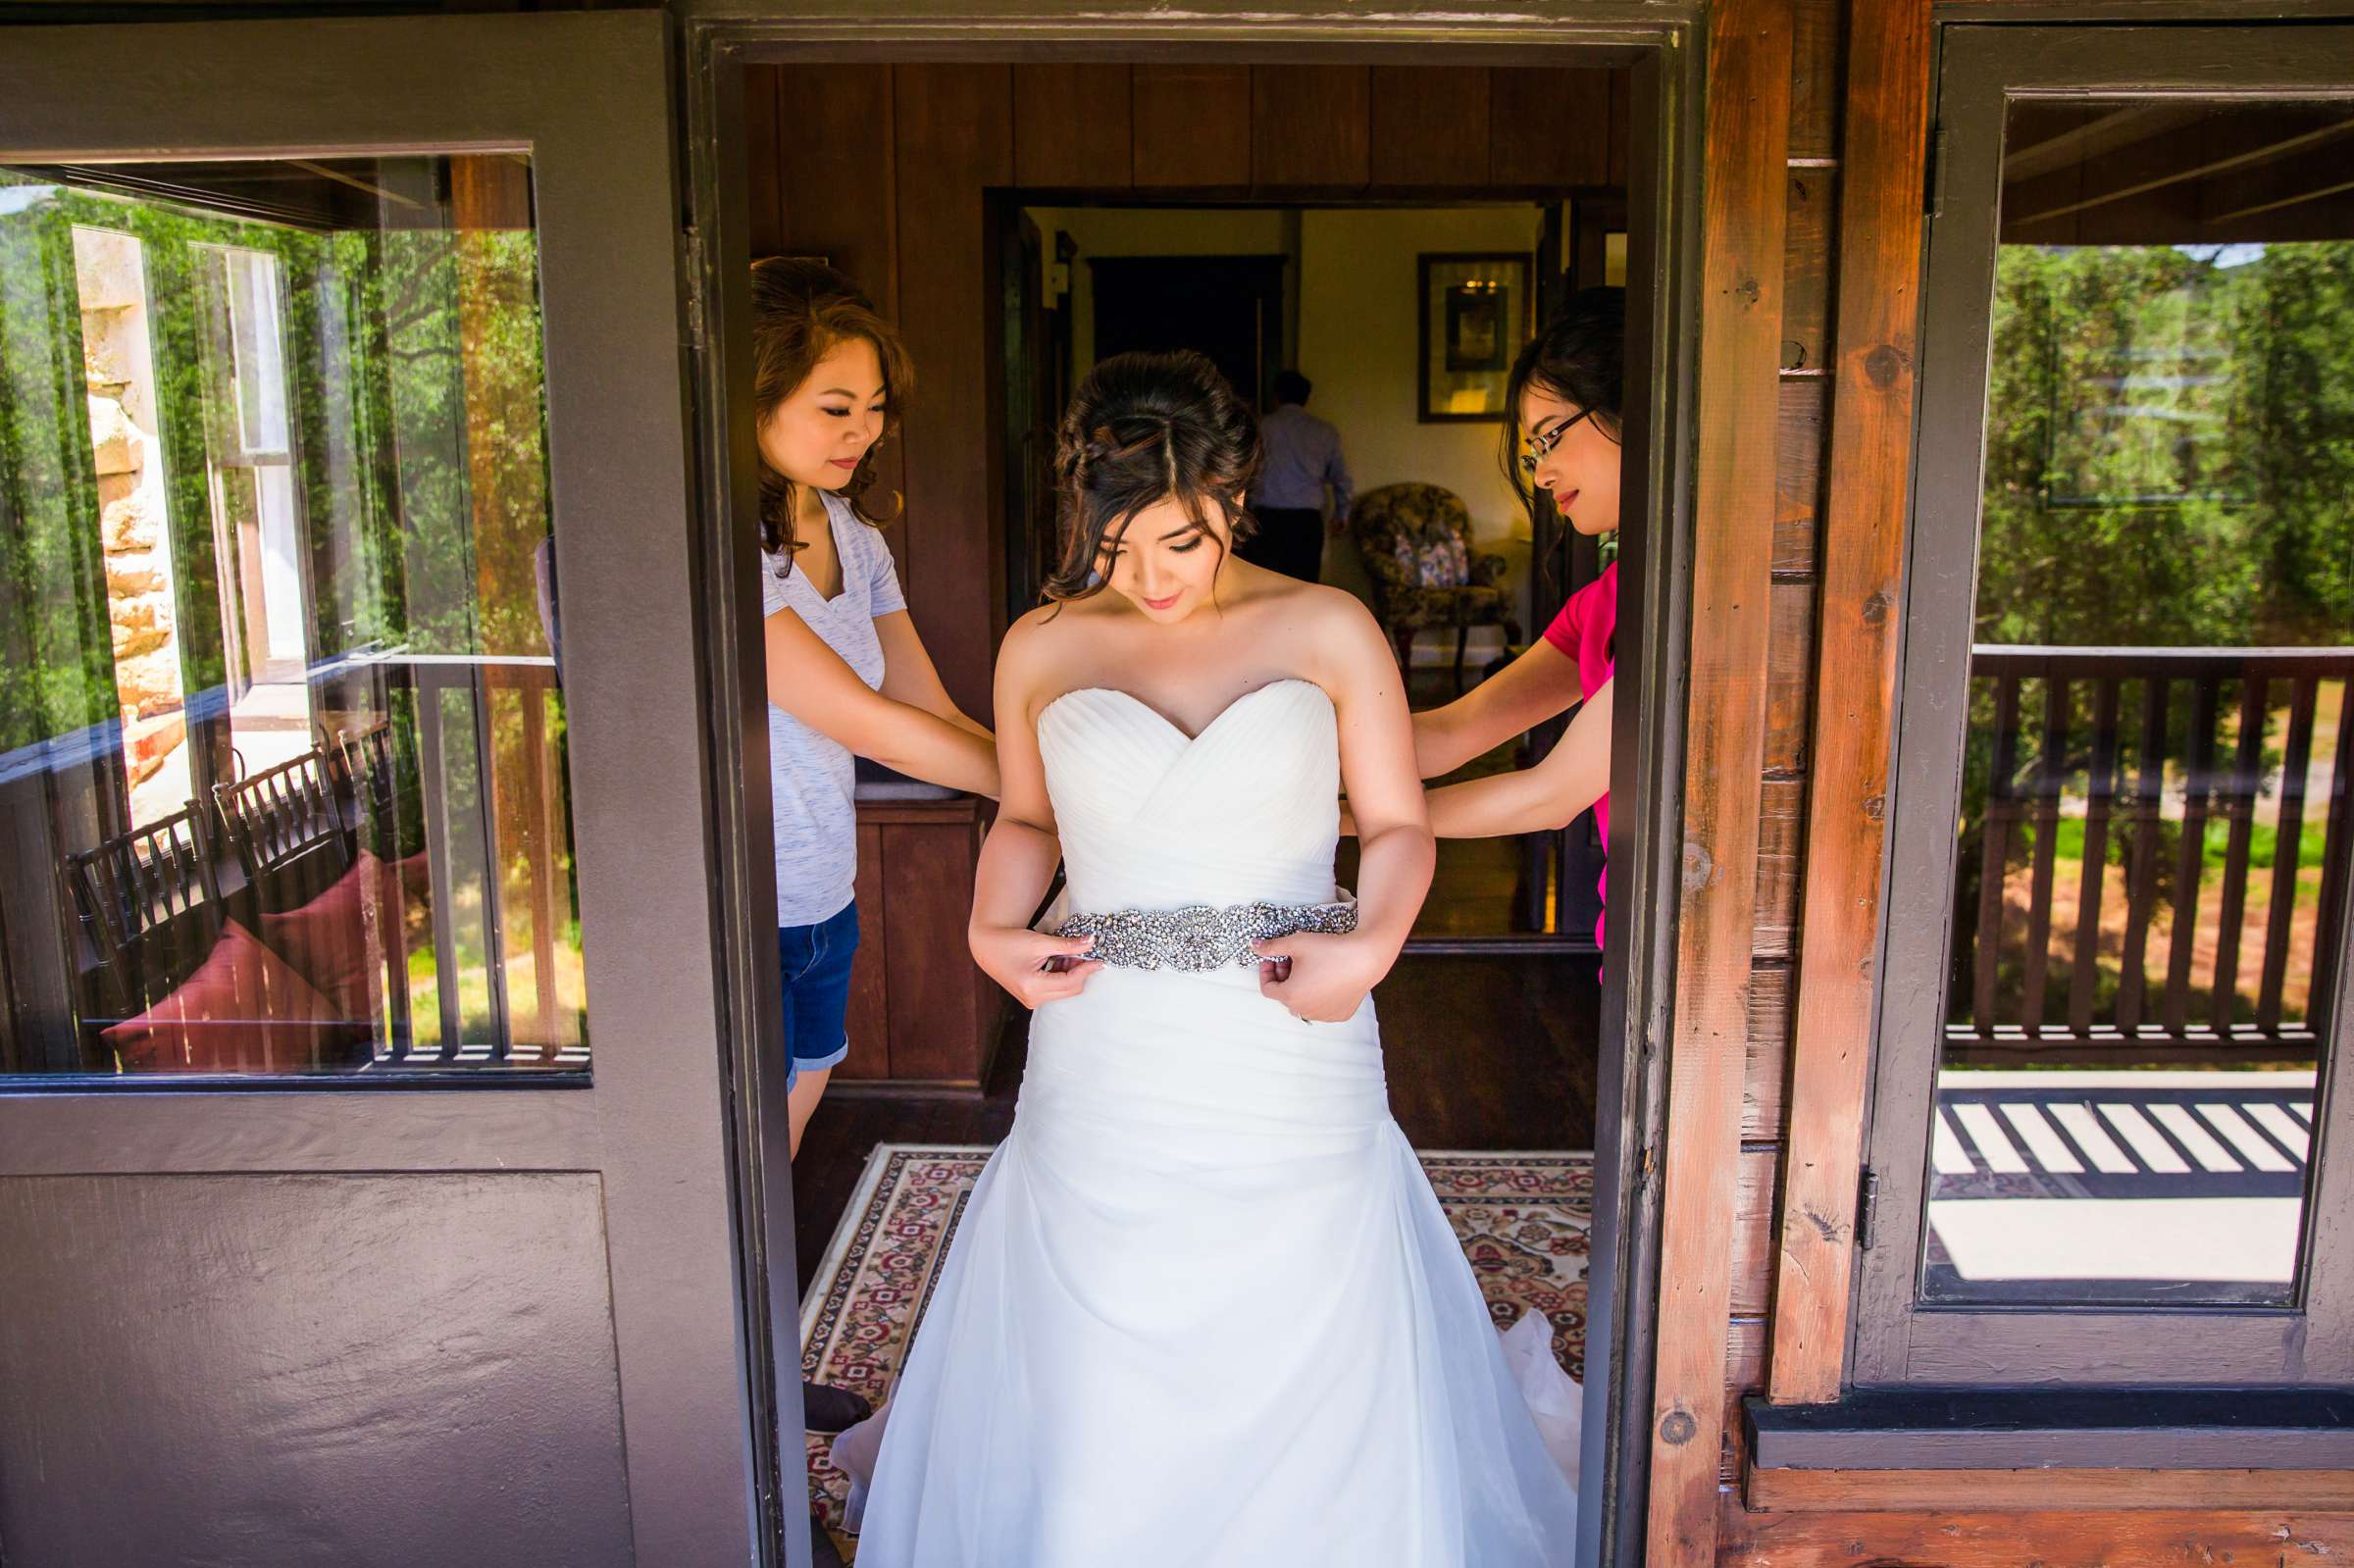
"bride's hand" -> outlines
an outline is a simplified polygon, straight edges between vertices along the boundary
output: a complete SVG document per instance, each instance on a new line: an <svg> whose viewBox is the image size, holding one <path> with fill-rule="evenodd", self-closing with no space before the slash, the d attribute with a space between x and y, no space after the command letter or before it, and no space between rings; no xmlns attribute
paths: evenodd
<svg viewBox="0 0 2354 1568"><path fill-rule="evenodd" d="M1343 1022L1353 1017L1389 964L1356 936L1300 933L1253 944L1260 958L1259 973L1261 994L1282 1003L1293 1015L1308 1022Z"/></svg>
<svg viewBox="0 0 2354 1568"><path fill-rule="evenodd" d="M1103 967L1100 961L1084 958L1096 939L1089 936L1067 937L1041 933L1025 927L975 927L968 929L968 944L978 965L1025 1007L1034 1010L1046 1003L1079 994L1088 976Z"/></svg>

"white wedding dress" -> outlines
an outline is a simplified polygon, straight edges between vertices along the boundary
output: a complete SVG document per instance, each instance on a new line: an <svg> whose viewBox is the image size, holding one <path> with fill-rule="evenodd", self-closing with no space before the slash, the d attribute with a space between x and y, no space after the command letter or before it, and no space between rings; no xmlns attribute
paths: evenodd
<svg viewBox="0 0 2354 1568"><path fill-rule="evenodd" d="M1575 1496L1512 1375L1466 1259L1387 1102L1378 1028L1370 999L1345 1024L1305 1024L1260 993L1254 966L1203 973L1107 967L1035 1016L1014 1127L980 1174L887 1410L860 1524L859 1568L1551 1568L1573 1560ZM1083 687L1042 712L1038 733L1075 911L1333 901L1338 784L1336 715L1319 685L1288 679L1247 693L1193 739L1128 693Z"/></svg>

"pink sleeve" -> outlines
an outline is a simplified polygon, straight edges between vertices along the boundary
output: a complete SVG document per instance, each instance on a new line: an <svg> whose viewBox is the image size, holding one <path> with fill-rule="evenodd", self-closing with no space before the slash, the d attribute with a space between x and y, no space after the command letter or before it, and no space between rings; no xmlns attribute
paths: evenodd
<svg viewBox="0 0 2354 1568"><path fill-rule="evenodd" d="M1579 638L1585 604L1593 585L1589 584L1571 595L1543 633L1544 640L1574 661L1579 655Z"/></svg>

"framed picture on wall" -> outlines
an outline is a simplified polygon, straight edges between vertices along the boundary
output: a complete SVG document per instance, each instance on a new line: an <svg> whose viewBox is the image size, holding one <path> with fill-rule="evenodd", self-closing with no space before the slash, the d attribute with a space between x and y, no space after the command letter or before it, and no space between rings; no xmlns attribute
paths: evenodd
<svg viewBox="0 0 2354 1568"><path fill-rule="evenodd" d="M1527 253L1425 253L1418 258L1418 420L1423 423L1502 422L1510 369L1533 329L1533 260Z"/></svg>

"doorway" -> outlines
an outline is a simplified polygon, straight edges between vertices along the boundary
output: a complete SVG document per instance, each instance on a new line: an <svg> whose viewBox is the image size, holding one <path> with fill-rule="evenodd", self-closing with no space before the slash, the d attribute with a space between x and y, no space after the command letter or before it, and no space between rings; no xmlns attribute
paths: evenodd
<svg viewBox="0 0 2354 1568"><path fill-rule="evenodd" d="M1046 225L992 227L992 202L1096 202L1107 192L1203 206L1265 195L1296 203L1362 202L1375 157L1406 156L1356 96L1366 134L1335 148L1277 129L1305 96L1431 88L1404 64L1297 67L1254 64L1246 49L1203 49L1137 32L1081 41L1057 64L1019 63L977 43L949 64L938 45L883 43L886 59L825 60L822 44L766 23L713 30L698 42L713 90L692 105L711 363L702 389L713 410L711 507L743 519L742 370L730 368L746 309L741 270L758 254L821 255L864 283L917 345L931 399L1037 417L1057 406L1068 376L1009 353L1046 302L1021 277L1031 265L1049 277L1075 261ZM1658 813L1673 720L1620 735L1617 793L1646 803L1612 860L1612 905L1631 909L1626 960L1606 966L1594 1065L1588 1468L1590 1561L1619 1561L1637 1552L1647 1431L1650 1194L1629 1177L1631 1153L1655 1137L1658 1053L1641 1050L1671 936L1672 911L1642 906L1665 869ZM1625 270L1637 282L1629 384L1644 387L1644 406L1629 411L1629 511L1651 524L1627 544L1628 617L1644 627L1638 683L1664 680L1681 611L1672 572L1681 529L1668 506L1680 390L1648 369L1667 342L1689 213L1658 203L1662 162L1690 137L1691 103L1651 47L1581 50L1567 28L1546 33L1559 69L1585 73L1573 94L1531 55L1465 47L1459 68L1492 74L1506 96L1559 130L1565 105L1625 105ZM891 536L913 612L962 708L984 715L994 643L1021 603L1009 585L1027 557L1018 471L1037 464L1044 443L958 416L911 422L884 462L908 510ZM934 1077L888 1081L820 1109L803 1160L829 1113L876 1142L916 1097L938 1100L945 1139L985 1144L1001 1135L1007 1032L971 1013L961 983L955 1006L980 1037L944 1080L937 1051L923 1058ZM773 1139L747 1185L770 1292L761 1306L774 1370L802 1360L795 1329L838 1303L800 1300L799 1266L828 1264L826 1240L793 1224L805 1182ZM1420 164L1416 191L1457 181L1537 203L1608 181L1608 163L1583 178L1542 162L1580 142L1566 132L1455 156L1454 173ZM744 921L737 1013L747 1036L762 1029L760 829L745 831L730 905ZM833 114L871 124L881 112L891 127L888 174L839 146L819 155L790 141L792 120ZM758 714L757 618L739 605L716 657L747 716ZM768 146L781 164L839 190L836 200L793 201L748 177ZM777 1444L782 1518L797 1520L799 1447L789 1435ZM735 737L747 800L760 798L759 731ZM836 1212L890 1172L854 1161ZM757 1081L743 1087L754 1130L775 1130ZM1498 185L1495 158L1536 160L1536 173ZM741 577L745 529L710 570ZM1284 73L1290 91L1266 93L1258 129L1258 73ZM947 899L955 923L926 950L954 953L963 912ZM896 1035L901 1005L886 972L882 997ZM892 954L903 951L896 910L884 910ZM1127 138L1075 132L1124 124ZM954 826L960 855L979 827Z"/></svg>
<svg viewBox="0 0 2354 1568"><path fill-rule="evenodd" d="M1284 360L1284 256L1212 256L1191 257L1108 257L1088 259L1094 281L1093 353L1098 360L1128 352L1190 349L1206 353L1231 384L1260 407L1267 405L1272 379Z"/></svg>

